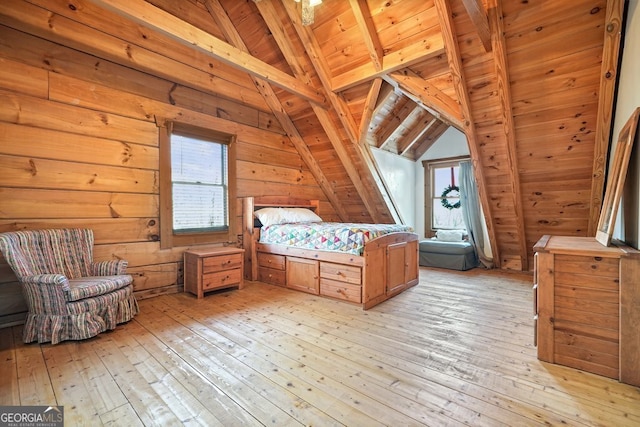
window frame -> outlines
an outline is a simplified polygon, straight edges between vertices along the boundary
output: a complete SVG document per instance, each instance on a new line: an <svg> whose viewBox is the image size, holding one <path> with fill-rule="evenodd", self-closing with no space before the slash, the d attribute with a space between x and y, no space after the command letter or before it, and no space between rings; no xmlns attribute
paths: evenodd
<svg viewBox="0 0 640 427"><path fill-rule="evenodd" d="M470 156L458 156L456 157L428 160L423 160L422 162L425 173L424 178L424 183L425 217L425 237L433 237L438 229L433 228L433 210L432 206L433 195L433 168L439 168L459 166L460 162L467 160L470 160Z"/></svg>
<svg viewBox="0 0 640 427"><path fill-rule="evenodd" d="M159 210L160 232L160 249L167 249L182 246L213 243L237 242L236 225L236 207L237 203L236 188L236 136L213 129L169 120L159 120ZM171 137L174 133L183 136L188 136L216 143L227 145L227 167L228 229L219 231L185 232L175 233L173 229L173 202L171 156Z"/></svg>

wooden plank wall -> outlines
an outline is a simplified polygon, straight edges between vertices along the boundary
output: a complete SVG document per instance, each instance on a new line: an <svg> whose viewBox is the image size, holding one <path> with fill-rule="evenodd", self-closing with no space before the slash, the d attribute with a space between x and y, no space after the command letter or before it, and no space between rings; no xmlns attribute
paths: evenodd
<svg viewBox="0 0 640 427"><path fill-rule="evenodd" d="M182 253L187 248L159 249L158 133L154 117L168 117L238 135L237 196L286 195L320 200L323 217L328 220L337 220L335 212L299 155L270 112L242 103L186 87L177 83L99 59L73 49L0 25L0 231L54 227L89 227L94 230L96 242L94 258L98 260L120 258L128 260L136 294L141 298L180 291L182 287ZM16 279L4 259L0 257L0 326L23 320L26 308ZM236 96L245 98L250 88L246 88ZM240 218L236 218L237 232L241 235ZM242 212L238 201L238 213Z"/></svg>

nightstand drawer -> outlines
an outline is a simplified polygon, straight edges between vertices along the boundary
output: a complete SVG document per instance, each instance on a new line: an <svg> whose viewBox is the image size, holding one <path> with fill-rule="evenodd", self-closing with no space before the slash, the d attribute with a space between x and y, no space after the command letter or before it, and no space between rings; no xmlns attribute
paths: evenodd
<svg viewBox="0 0 640 427"><path fill-rule="evenodd" d="M238 268L242 266L243 260L242 254L229 254L227 255L215 256L203 258L203 273L205 274L213 272L225 270Z"/></svg>
<svg viewBox="0 0 640 427"><path fill-rule="evenodd" d="M203 275L202 282L203 290L212 290L212 289L228 287L230 286L239 284L241 280L242 276L242 271L239 269L233 269L229 270L211 273Z"/></svg>

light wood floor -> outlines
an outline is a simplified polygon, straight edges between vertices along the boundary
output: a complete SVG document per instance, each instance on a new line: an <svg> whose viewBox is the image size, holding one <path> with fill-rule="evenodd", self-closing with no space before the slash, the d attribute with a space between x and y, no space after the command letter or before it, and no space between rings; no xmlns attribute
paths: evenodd
<svg viewBox="0 0 640 427"><path fill-rule="evenodd" d="M531 276L478 270L459 272L422 268L420 285L370 310L362 311L359 307L259 283L248 283L244 289L210 294L200 301L185 293L140 301L141 313L131 322L91 340L53 345L21 344L21 327L0 330L0 405L64 405L66 425L185 425L228 426L253 425L443 426L464 424L476 426L583 425L640 426L640 390L609 379L537 361L533 345Z"/></svg>

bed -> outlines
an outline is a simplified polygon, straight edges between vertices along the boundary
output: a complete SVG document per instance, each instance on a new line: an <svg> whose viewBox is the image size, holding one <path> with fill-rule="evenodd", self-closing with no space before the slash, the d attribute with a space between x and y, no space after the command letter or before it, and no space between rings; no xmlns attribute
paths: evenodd
<svg viewBox="0 0 640 427"><path fill-rule="evenodd" d="M320 249L317 243L321 240L332 240L323 236L324 230L313 229L311 238L299 237L305 230L293 229L270 230L269 234L276 234L276 243L261 242L262 225L256 223L254 212L267 208L300 209L318 214L318 201L269 196L265 197L248 197L243 199L243 245L245 249L245 279L263 282L361 305L363 309L368 309L398 294L419 282L418 250L418 235L408 230L397 231L386 225L374 225L373 229L361 229L362 224L332 224L343 237L336 238L328 248ZM365 236L363 243L352 243L360 233ZM291 245L294 241L303 242L303 247ZM301 224L304 229L309 224Z"/></svg>

